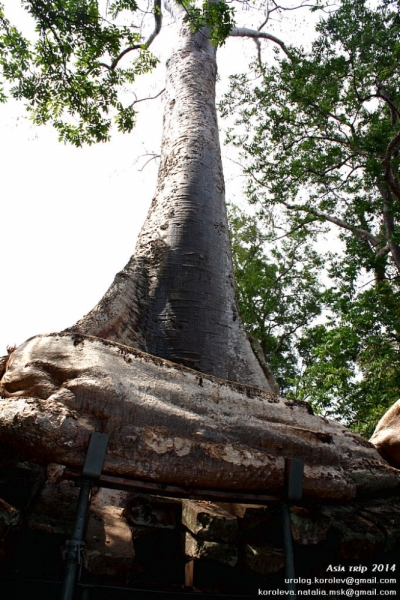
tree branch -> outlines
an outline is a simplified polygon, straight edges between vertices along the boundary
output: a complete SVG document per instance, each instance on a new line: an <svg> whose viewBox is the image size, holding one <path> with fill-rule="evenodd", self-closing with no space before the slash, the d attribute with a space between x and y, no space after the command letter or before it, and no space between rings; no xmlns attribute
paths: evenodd
<svg viewBox="0 0 400 600"><path fill-rule="evenodd" d="M253 38L257 48L257 58L259 66L259 67L262 71L263 69L261 54L261 44L258 38Z"/></svg>
<svg viewBox="0 0 400 600"><path fill-rule="evenodd" d="M393 198L390 190L382 186L377 186L383 199L383 220L386 233L387 245L390 250L393 260L397 269L400 274L400 249L398 245L393 240L393 236L395 232L395 225L393 215L389 206L393 204Z"/></svg>
<svg viewBox="0 0 400 600"><path fill-rule="evenodd" d="M140 172L142 172L147 165L153 160L160 158L160 155L156 153L148 153L141 155L134 161L133 165L135 165L141 158L145 157L150 156L150 157L140 169L137 170Z"/></svg>
<svg viewBox="0 0 400 600"><path fill-rule="evenodd" d="M339 218L317 210L310 207L305 207L297 205L293 205L283 201L282 203L287 209L293 210L302 211L310 213L314 215L320 219L328 221L336 225L353 233L360 240L369 242L374 248L383 242L379 239L370 232L366 230L360 229L347 223Z"/></svg>
<svg viewBox="0 0 400 600"><path fill-rule="evenodd" d="M271 41L275 43L281 47L281 48L289 58L291 58L289 53L283 41L271 34L261 31L254 30L245 28L233 28L229 35L232 37L246 37L254 39L266 39Z"/></svg>
<svg viewBox="0 0 400 600"><path fill-rule="evenodd" d="M180 4L173 0L163 0L164 7L171 16L177 21L183 14L187 14L187 12L184 7Z"/></svg>
<svg viewBox="0 0 400 600"><path fill-rule="evenodd" d="M400 200L400 187L399 180L394 171L391 162L393 155L398 151L400 143L400 130L391 141L388 146L384 157L381 162L384 169L384 179L388 185L391 191L394 195L399 202Z"/></svg>
<svg viewBox="0 0 400 600"><path fill-rule="evenodd" d="M130 107L131 107L135 104L143 101L152 100L157 98L164 93L165 89L164 87L158 94L153 97L149 97L138 99L131 103Z"/></svg>
<svg viewBox="0 0 400 600"><path fill-rule="evenodd" d="M155 27L153 31L150 35L146 42L142 44L136 44L132 46L126 48L112 61L111 65L104 63L99 63L99 66L103 66L109 70L114 71L120 61L124 56L132 51L139 49L148 49L151 44L160 32L161 31L162 23L161 0L154 0L154 11L153 11L155 22Z"/></svg>
<svg viewBox="0 0 400 600"><path fill-rule="evenodd" d="M387 206L385 204L384 209L383 218L389 246L392 257L397 269L400 274L400 250L398 245L393 242L393 235L395 231L393 215L391 215L389 211Z"/></svg>
<svg viewBox="0 0 400 600"><path fill-rule="evenodd" d="M394 103L393 100L388 93L383 83L379 81L376 81L377 92L377 96L381 98L386 102L389 107L391 114L391 119L392 125L395 125L397 119L400 119L400 112Z"/></svg>
<svg viewBox="0 0 400 600"><path fill-rule="evenodd" d="M162 19L161 0L154 0L154 12L155 26L153 31L145 43L146 49L148 48L160 32L162 25Z"/></svg>
<svg viewBox="0 0 400 600"><path fill-rule="evenodd" d="M301 8L307 8L305 7L315 8L315 3L311 3L309 4L305 2L302 2L298 5L291 7L287 7L279 5L274 2L275 6L275 8L269 10L270 14L276 10L286 11L290 11L297 10Z"/></svg>

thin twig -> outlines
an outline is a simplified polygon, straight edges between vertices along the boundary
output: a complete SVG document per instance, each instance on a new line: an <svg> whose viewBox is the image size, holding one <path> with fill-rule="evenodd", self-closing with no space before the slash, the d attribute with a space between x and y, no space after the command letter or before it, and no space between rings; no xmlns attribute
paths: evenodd
<svg viewBox="0 0 400 600"><path fill-rule="evenodd" d="M133 164L135 165L141 158L148 156L150 156L150 157L140 169L137 170L140 172L142 172L147 165L153 160L160 158L160 155L155 153L148 153L141 155L137 158Z"/></svg>
<svg viewBox="0 0 400 600"><path fill-rule="evenodd" d="M111 71L114 71L121 59L127 54L135 50L140 49L148 49L151 44L157 36L161 30L162 23L161 0L154 0L154 11L153 11L155 22L155 27L153 31L145 43L133 45L133 46L125 48L112 62L111 65L104 63L99 63L99 65L104 67Z"/></svg>
<svg viewBox="0 0 400 600"><path fill-rule="evenodd" d="M153 97L149 97L138 99L131 103L130 107L131 107L135 104L143 101L152 100L157 98L164 93L165 89L164 87L157 95Z"/></svg>

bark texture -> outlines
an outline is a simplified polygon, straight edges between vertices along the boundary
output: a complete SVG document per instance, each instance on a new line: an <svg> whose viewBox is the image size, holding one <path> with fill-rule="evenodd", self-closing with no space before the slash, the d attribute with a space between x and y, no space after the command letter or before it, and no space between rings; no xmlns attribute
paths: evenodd
<svg viewBox="0 0 400 600"><path fill-rule="evenodd" d="M385 413L377 425L377 426L370 441L375 445L378 451L388 463L400 469L400 399Z"/></svg>
<svg viewBox="0 0 400 600"><path fill-rule="evenodd" d="M223 177L215 101L216 64L215 49L209 42L207 31L193 33L181 22L178 45L169 61L165 96L165 109L161 158L156 191L147 219L139 237L134 255L96 307L68 331L92 335L122 343L209 374L267 389L272 389L251 349L238 312L226 212Z"/></svg>
<svg viewBox="0 0 400 600"><path fill-rule="evenodd" d="M94 430L111 434L103 472L154 481L229 490L252 490L275 492L283 490L284 457L303 457L306 461L304 495L322 500L334 499L347 500L359 493L399 489L400 473L386 464L371 444L337 423L312 414L306 404L282 398L269 392L212 377L116 343L91 337L63 333L31 338L12 353L1 381L0 436L2 446L25 459L79 466L83 463L90 433Z"/></svg>

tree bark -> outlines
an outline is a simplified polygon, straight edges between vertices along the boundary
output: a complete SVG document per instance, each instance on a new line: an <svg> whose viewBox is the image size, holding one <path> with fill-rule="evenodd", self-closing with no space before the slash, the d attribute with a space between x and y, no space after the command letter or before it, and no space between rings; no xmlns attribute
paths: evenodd
<svg viewBox="0 0 400 600"><path fill-rule="evenodd" d="M399 469L400 469L400 399L388 409L378 423L370 440L375 446L384 459L390 464Z"/></svg>
<svg viewBox="0 0 400 600"><path fill-rule="evenodd" d="M161 158L156 191L147 219L139 237L134 255L95 308L68 331L92 335L122 343L190 367L202 372L268 389L269 385L247 339L237 306L224 193L224 186L215 102L216 50L210 43L207 31L192 33L184 23L180 23L179 42L169 61L165 96L165 109Z"/></svg>
<svg viewBox="0 0 400 600"><path fill-rule="evenodd" d="M238 313L228 231L215 102L216 56L206 32L192 33L181 23L178 47L169 60L161 162L156 193L134 255L95 308L66 333L34 337L15 350L0 366L0 395L0 448L24 459L82 466L91 431L107 432L111 435L103 472L153 481L228 490L283 491L285 458L303 457L306 463L304 495L322 500L348 500L359 494L399 489L400 473L386 464L372 445L339 424L313 415L308 405L274 395L252 351Z"/></svg>
<svg viewBox="0 0 400 600"><path fill-rule="evenodd" d="M64 333L32 338L12 353L1 381L0 422L1 447L24 459L46 463L57 462L73 466L82 466L91 431L108 432L110 439L103 472L151 481L217 489L274 492L282 491L284 480L284 458L303 457L306 463L304 489L305 496L323 500L348 500L360 494L399 489L400 472L386 464L372 445L336 422L314 415L307 404L279 397L269 392L212 377L116 343L92 337Z"/></svg>

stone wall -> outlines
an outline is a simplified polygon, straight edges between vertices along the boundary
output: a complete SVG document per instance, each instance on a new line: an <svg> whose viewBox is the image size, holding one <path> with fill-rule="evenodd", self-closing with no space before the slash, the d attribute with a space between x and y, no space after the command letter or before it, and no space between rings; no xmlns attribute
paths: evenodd
<svg viewBox="0 0 400 600"><path fill-rule="evenodd" d="M175 499L95 488L92 497L85 547L83 551L83 581L99 584L173 590L189 589L238 595L257 595L258 589L284 589L284 555L282 529L281 504L272 502L268 506ZM15 577L58 581L62 579L65 562L65 542L71 534L79 490L72 481L60 480L55 465L47 470L29 463L8 463L4 460L0 470L0 577L7 579ZM400 499L391 497L359 500L345 505L299 503L290 507L291 526L294 543L296 574L300 577L327 576L329 565L349 565L396 562L400 545Z"/></svg>

